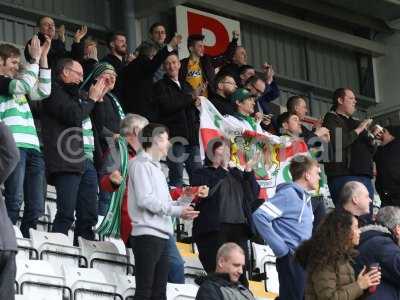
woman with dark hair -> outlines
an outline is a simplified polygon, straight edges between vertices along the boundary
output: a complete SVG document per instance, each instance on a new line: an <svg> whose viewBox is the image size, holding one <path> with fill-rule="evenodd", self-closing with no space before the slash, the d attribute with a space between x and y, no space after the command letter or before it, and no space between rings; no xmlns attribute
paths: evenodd
<svg viewBox="0 0 400 300"><path fill-rule="evenodd" d="M329 214L317 229L313 237L301 245L296 252L296 258L307 272L307 282L305 296L305 300L330 300L334 299L339 300L353 300L360 299L366 289L380 284L381 274L379 270L375 269L367 271L365 266L356 279L351 263L358 252L353 248L359 244L360 234L358 227L358 220L349 212L342 210L338 210Z"/></svg>
<svg viewBox="0 0 400 300"><path fill-rule="evenodd" d="M219 247L227 242L232 242L236 243L245 251L246 257L246 263L248 266L248 250L247 243L249 239L255 231L251 216L252 210L252 206L256 205L259 191L259 187L256 181L252 168L255 161L249 161L244 171L234 167L232 168L228 167L229 157L229 148L222 140L218 140L208 143L210 145L204 167L195 171L192 181L192 185L198 186L207 185L210 189L208 197L202 199L196 204L195 209L200 211L199 217L194 220L193 227L193 238L197 245L199 252L199 258L203 266L207 273L215 272L216 266L216 257ZM246 275L242 274L240 280L243 284L247 285Z"/></svg>

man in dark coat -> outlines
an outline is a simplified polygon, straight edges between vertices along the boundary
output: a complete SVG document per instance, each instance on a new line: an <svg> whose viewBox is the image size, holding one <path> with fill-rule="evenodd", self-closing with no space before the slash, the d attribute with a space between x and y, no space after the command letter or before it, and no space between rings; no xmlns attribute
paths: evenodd
<svg viewBox="0 0 400 300"><path fill-rule="evenodd" d="M159 123L166 125L169 130L173 150L169 152L167 161L169 169L169 184L180 188L183 184L183 163L185 163L186 170L189 176L190 182L193 172L197 169L201 167L201 163L199 145L199 111L195 105L200 105L200 100L187 82L179 80L178 74L181 65L177 54L173 51L166 59L163 65L166 72L163 79L159 80L154 87L154 99L157 104L159 111Z"/></svg>
<svg viewBox="0 0 400 300"><path fill-rule="evenodd" d="M16 269L15 258L17 250L17 245L13 226L10 219L9 219L5 204L5 203L1 194L0 203L0 299L8 299L13 300L15 292L14 286L16 273ZM2 122L0 124L0 140L2 141L0 144L0 184L3 184L4 182L14 169L19 160L19 152L17 148L12 134L8 127Z"/></svg>
<svg viewBox="0 0 400 300"><path fill-rule="evenodd" d="M39 28L38 36L42 45L48 36L51 40L51 47L48 53L48 62L49 68L54 69L58 61L63 58L71 58L77 60L82 60L84 56L84 48L83 43L81 43L82 38L86 35L87 31L87 27L83 26L75 32L73 42L71 46L71 51L66 51L65 40L65 29L63 24L58 31L58 38L56 35L55 24L53 19L47 16L45 16L40 18L37 25ZM31 39L26 44L24 52L25 58L29 63L32 58L30 57L28 46L31 42Z"/></svg>
<svg viewBox="0 0 400 300"><path fill-rule="evenodd" d="M239 279L244 271L243 268L245 264L245 257L243 249L235 243L225 243L218 250L216 261L217 266L215 272L215 273L208 275L204 282L202 283L196 296L196 300L229 300L233 299L242 300L253 300L255 299L250 290L240 283Z"/></svg>
<svg viewBox="0 0 400 300"><path fill-rule="evenodd" d="M50 98L43 101L42 123L47 125L43 127L43 138L46 169L49 183L55 186L57 194L57 211L53 225L53 231L67 234L74 220L74 214L76 209L74 244L77 244L77 237L81 236L86 239L94 240L94 233L92 228L97 222L97 174L94 164L98 162L101 151L95 128L90 117L97 101L101 100L105 86L104 80L100 80L88 90L88 98L83 98L79 91L79 85L83 77L83 69L79 63L70 59L62 59L56 69L57 81L52 86L52 93Z"/></svg>
<svg viewBox="0 0 400 300"><path fill-rule="evenodd" d="M155 74L160 68L162 64L170 52L177 48L177 47L181 41L181 36L174 36L168 45L166 45L159 50L149 43L144 43L139 49L139 54L137 58L128 64L128 66L124 69L122 81L123 83L122 92L123 106L126 113L135 113L145 117L151 121L157 121L157 106L153 100L153 91L154 85L153 81Z"/></svg>
<svg viewBox="0 0 400 300"><path fill-rule="evenodd" d="M400 300L400 249L399 245L400 237L400 208L393 206L387 206L380 209L376 217L377 225L370 225L361 228L361 235L358 249L359 253L355 260L355 271L360 272L364 266L369 266L374 263L378 263L380 265L382 277L381 282L374 293L370 294L366 299L371 300Z"/></svg>
<svg viewBox="0 0 400 300"><path fill-rule="evenodd" d="M400 161L399 157L400 149L400 134L399 127L389 126L384 128L380 138L382 143L377 150L374 157L377 172L375 186L381 200L381 207L389 205L393 205L400 206Z"/></svg>

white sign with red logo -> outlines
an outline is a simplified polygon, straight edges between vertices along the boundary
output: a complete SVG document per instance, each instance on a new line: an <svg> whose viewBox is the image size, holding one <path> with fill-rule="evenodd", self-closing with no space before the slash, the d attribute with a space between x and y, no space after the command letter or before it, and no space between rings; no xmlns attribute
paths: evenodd
<svg viewBox="0 0 400 300"><path fill-rule="evenodd" d="M228 45L232 38L232 32L236 31L240 34L240 24L238 21L219 16L183 6L177 6L176 9L177 33L181 34L183 38L183 42L179 48L179 54L180 58L184 58L190 56L186 44L188 36L192 34L203 34L205 37L204 41L205 49L205 54L212 56L216 56L222 54L227 49ZM240 35L238 43L240 45Z"/></svg>

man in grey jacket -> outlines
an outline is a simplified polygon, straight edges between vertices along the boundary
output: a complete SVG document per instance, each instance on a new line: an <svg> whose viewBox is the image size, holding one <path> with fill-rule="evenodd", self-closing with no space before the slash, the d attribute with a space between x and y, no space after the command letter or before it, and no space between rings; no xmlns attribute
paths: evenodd
<svg viewBox="0 0 400 300"><path fill-rule="evenodd" d="M172 201L166 179L161 169L160 159L168 154L169 147L168 130L164 125L151 123L143 128L140 136L143 149L134 160L129 163L128 200L128 210L133 226L131 244L135 258L136 276L136 290L134 300L161 299L166 299L166 289L168 270L167 241L173 233L171 216L187 219L194 219L200 213L189 206L175 206Z"/></svg>
<svg viewBox="0 0 400 300"><path fill-rule="evenodd" d="M13 300L15 292L14 287L16 272L15 256L17 251L17 245L13 226L8 216L3 196L1 194L0 205L0 299L8 299ZM16 147L14 139L8 127L2 122L0 122L0 183L2 185L12 171L13 171L19 160L19 152Z"/></svg>

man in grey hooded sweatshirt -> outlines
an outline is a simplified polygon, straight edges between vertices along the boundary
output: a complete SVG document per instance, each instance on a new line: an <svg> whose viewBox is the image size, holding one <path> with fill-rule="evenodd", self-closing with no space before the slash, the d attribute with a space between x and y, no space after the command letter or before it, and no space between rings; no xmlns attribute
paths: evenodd
<svg viewBox="0 0 400 300"><path fill-rule="evenodd" d="M305 272L293 259L294 252L301 243L311 237L313 220L313 214L310 191L317 189L320 177L320 170L318 162L309 157L302 155L297 155L291 160L289 168L293 181L292 183L285 183L278 186L275 194L271 199L267 199L253 214L253 219L257 230L266 243L270 246L277 258L276 264L279 280L279 300L302 300L304 296L305 276Z"/></svg>
<svg viewBox="0 0 400 300"><path fill-rule="evenodd" d="M136 278L136 290L134 300L161 299L166 299L166 289L168 273L168 262L167 241L173 233L171 216L187 219L194 219L200 213L194 210L192 206L177 206L173 204L165 176L161 169L160 159L168 154L168 150L170 146L167 127L159 124L151 123L144 127L140 134L143 151L139 152L135 159L129 162L128 199L128 211L131 218L133 227L130 240L135 258ZM206 197L209 193L205 193L199 197Z"/></svg>

